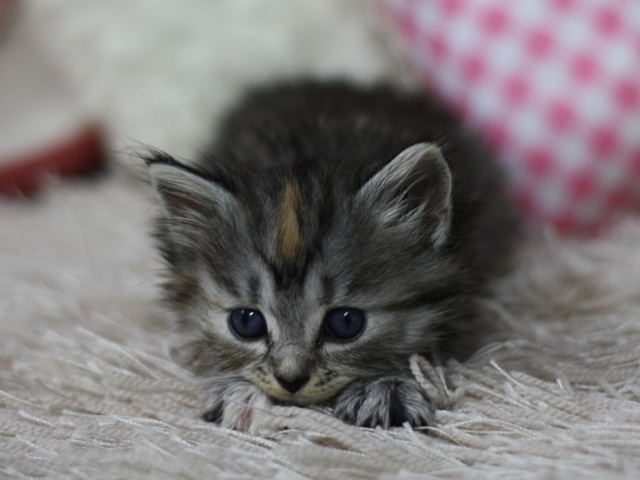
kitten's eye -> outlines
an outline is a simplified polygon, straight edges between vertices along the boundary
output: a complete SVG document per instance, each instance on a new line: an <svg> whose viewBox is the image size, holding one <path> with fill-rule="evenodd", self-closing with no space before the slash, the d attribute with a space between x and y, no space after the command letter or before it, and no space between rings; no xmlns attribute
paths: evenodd
<svg viewBox="0 0 640 480"><path fill-rule="evenodd" d="M365 315L363 311L357 308L341 307L329 311L325 316L324 323L324 332L326 336L339 340L353 340L363 331L365 324Z"/></svg>
<svg viewBox="0 0 640 480"><path fill-rule="evenodd" d="M229 321L231 327L236 334L242 338L251 340L260 338L265 336L267 332L266 322L263 316L259 311L250 309L236 309L231 312Z"/></svg>

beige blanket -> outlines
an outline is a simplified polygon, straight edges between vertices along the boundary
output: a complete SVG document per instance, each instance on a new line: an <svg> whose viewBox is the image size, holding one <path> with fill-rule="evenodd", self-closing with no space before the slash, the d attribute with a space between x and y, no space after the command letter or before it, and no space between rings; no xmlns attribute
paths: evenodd
<svg viewBox="0 0 640 480"><path fill-rule="evenodd" d="M485 305L503 334L468 363L435 369L419 359L413 359L414 372L438 402L437 425L425 433L402 428L387 431L352 428L318 411L279 407L255 414L255 436L225 430L199 420L199 384L170 360L167 348L171 319L157 304L156 277L160 266L147 236L151 192L122 173L104 181L85 184L56 183L37 202L0 203L0 478L72 478L83 479L142 478L226 479L515 478L640 478L640 220L627 220L602 239L586 242L542 239L527 247L517 271L500 286L498 299ZM141 140L185 156L209 130L207 120L237 93L238 86L269 77L268 73L349 73L364 79L397 72L376 55L375 42L367 43L364 22L348 0L174 0L89 2L85 0L37 0L28 3L33 29L41 33L79 83L86 99L109 129L115 148Z"/></svg>
<svg viewBox="0 0 640 480"><path fill-rule="evenodd" d="M582 243L551 241L529 248L520 268L504 283L498 300L487 304L507 339L490 345L467 364L434 369L420 359L413 359L414 371L439 403L436 426L423 434L403 428L388 431L353 428L323 413L297 408L276 408L256 414L255 436L225 430L199 420L199 384L170 360L167 351L170 318L157 306L155 280L159 265L146 235L151 193L122 176L88 185L56 185L37 203L0 204L0 478L232 478L432 478L639 478L640 463L640 220L629 221L604 239Z"/></svg>

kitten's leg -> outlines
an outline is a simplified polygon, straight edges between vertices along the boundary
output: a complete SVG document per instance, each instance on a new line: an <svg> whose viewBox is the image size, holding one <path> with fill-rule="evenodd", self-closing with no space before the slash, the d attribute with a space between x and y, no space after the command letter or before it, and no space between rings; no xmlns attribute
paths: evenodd
<svg viewBox="0 0 640 480"><path fill-rule="evenodd" d="M433 425L434 415L434 406L418 383L409 373L399 372L382 376L365 378L354 381L339 394L334 401L334 415L346 422L359 426L372 427L381 426L385 428L400 426L406 421L413 427Z"/></svg>
<svg viewBox="0 0 640 480"><path fill-rule="evenodd" d="M255 410L262 410L272 404L268 397L258 387L238 376L220 376L212 379L207 394L202 418L207 421L219 423L223 427L243 431L249 431L252 425Z"/></svg>

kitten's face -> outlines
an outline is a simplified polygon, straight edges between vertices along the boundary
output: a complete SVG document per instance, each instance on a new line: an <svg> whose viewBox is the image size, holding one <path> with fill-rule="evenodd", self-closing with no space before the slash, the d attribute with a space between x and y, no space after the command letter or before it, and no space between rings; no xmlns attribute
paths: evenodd
<svg viewBox="0 0 640 480"><path fill-rule="evenodd" d="M301 405L328 401L354 379L379 374L406 363L407 356L425 349L431 342L432 329L445 307L437 301L456 271L439 249L446 239L449 222L451 178L437 147L421 144L407 149L355 192L346 192L322 181L322 176L275 175L270 179L255 178L230 188L213 179L204 179L166 159L151 165L155 185L165 202L166 211L157 233L171 268L166 290L187 339L180 351L191 368L204 375L229 372L241 375L276 400Z"/></svg>

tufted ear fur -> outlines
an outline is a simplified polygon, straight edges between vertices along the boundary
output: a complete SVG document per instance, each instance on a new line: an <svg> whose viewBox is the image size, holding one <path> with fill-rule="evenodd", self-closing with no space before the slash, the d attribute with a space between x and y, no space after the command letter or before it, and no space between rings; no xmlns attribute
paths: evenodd
<svg viewBox="0 0 640 480"><path fill-rule="evenodd" d="M153 186L159 195L169 217L178 218L219 215L226 213L234 202L233 194L219 182L206 178L198 172L178 162L170 156L162 153L156 153L146 159Z"/></svg>
<svg viewBox="0 0 640 480"><path fill-rule="evenodd" d="M401 225L420 228L427 232L435 248L444 244L449 234L452 205L451 197L452 185L452 176L440 149L435 144L419 143L407 148L399 154L361 188L357 195L359 199L371 205L384 225Z"/></svg>

